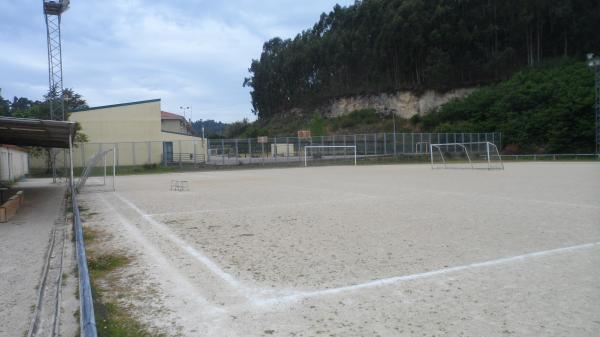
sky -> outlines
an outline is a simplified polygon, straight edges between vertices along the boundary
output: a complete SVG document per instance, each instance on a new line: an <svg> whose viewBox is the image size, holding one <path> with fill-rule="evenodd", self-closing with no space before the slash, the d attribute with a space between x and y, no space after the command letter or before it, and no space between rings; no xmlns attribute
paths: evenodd
<svg viewBox="0 0 600 337"><path fill-rule="evenodd" d="M244 79L249 76L248 69L252 60L260 56L263 43L274 37L291 38L316 23L321 13L330 11L335 4L351 5L355 0L239 0L216 1L194 0L107 0L97 1L71 0L70 9L62 16L63 79L65 88L72 88L83 96L90 106L97 106L160 98L163 110L181 114L180 106L191 107L186 114L194 119L211 119L227 122L256 117L251 113L250 89L241 87ZM41 100L48 88L48 75L46 31L41 1L4 1L0 2L0 82L1 94L6 100L15 96Z"/></svg>

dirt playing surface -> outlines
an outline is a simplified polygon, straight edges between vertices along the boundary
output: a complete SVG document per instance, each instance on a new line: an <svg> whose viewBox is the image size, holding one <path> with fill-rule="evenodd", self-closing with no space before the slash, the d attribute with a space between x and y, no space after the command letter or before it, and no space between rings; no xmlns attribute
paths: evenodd
<svg viewBox="0 0 600 337"><path fill-rule="evenodd" d="M83 193L81 200L95 215L85 224L111 234L105 249L127 251L135 261L120 277L123 287L131 289L131 296L120 297L123 304L133 304L140 319L170 335L199 336L417 336L598 336L600 330L600 165L596 163L510 163L505 171L433 170L424 165L403 165L253 170L124 177L117 179L117 193ZM170 180L189 180L189 192L170 192Z"/></svg>

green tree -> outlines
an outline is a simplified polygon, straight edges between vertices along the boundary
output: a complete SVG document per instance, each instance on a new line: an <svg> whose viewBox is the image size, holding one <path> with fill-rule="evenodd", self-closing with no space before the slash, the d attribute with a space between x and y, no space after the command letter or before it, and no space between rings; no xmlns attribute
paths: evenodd
<svg viewBox="0 0 600 337"><path fill-rule="evenodd" d="M249 70L250 76L244 80L244 86L250 87L253 111L260 118L271 118L297 108L308 113L315 107L337 97L403 90L435 89L440 90L491 84L508 78L521 69L558 57L581 57L588 52L600 52L600 35L595 27L600 20L600 2L587 0L497 0L475 1L421 0L364 0L347 7L335 6L330 13L323 13L313 27L302 32L292 39L273 38L264 44L260 58L252 61Z"/></svg>

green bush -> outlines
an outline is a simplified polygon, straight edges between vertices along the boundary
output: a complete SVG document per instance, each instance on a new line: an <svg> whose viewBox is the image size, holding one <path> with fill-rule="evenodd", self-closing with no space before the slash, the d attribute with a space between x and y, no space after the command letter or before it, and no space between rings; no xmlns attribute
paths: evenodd
<svg viewBox="0 0 600 337"><path fill-rule="evenodd" d="M593 111L594 95L594 76L584 63L569 59L560 59L525 69L504 82L477 90L465 98L454 100L444 105L437 111L425 116L421 123L423 129L438 132L503 132L503 145L518 148L521 152L556 153L574 152L579 153L593 153L594 135L594 115Z"/></svg>

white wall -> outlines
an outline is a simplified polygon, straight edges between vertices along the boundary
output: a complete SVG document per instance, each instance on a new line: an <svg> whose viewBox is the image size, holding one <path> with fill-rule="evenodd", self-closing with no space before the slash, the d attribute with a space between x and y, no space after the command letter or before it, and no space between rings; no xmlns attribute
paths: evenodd
<svg viewBox="0 0 600 337"><path fill-rule="evenodd" d="M22 150L16 147L6 146L0 146L0 181L12 181L17 180L29 173L28 152Z"/></svg>

